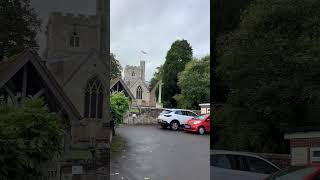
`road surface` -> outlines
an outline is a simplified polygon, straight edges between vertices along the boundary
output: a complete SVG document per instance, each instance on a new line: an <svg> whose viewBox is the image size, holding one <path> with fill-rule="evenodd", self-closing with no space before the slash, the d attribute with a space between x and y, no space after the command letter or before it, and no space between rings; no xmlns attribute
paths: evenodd
<svg viewBox="0 0 320 180"><path fill-rule="evenodd" d="M209 180L210 168L210 151L209 149L210 135L201 135L186 133L182 131L176 131L164 130L157 126L123 126L123 127L116 129L116 133L124 137L128 143L128 149L115 160L111 161L111 180L125 179L130 180L205 180Z"/></svg>

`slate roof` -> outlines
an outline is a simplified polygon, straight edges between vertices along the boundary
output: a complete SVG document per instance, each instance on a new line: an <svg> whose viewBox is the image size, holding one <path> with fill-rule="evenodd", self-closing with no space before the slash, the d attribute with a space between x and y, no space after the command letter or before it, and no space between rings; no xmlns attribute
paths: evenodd
<svg viewBox="0 0 320 180"><path fill-rule="evenodd" d="M121 83L124 88L131 98L133 100L135 100L135 97L134 96L123 80L120 78L114 78L116 79L111 79L110 84L110 89L111 89L119 82Z"/></svg>
<svg viewBox="0 0 320 180"><path fill-rule="evenodd" d="M27 62L31 62L40 75L43 79L47 86L51 91L56 98L61 104L63 108L67 111L68 114L73 116L76 119L81 119L81 116L70 100L65 94L60 86L57 82L54 77L47 68L45 64L34 50L26 50L14 56L13 56L6 60L0 62L0 88L13 77Z"/></svg>

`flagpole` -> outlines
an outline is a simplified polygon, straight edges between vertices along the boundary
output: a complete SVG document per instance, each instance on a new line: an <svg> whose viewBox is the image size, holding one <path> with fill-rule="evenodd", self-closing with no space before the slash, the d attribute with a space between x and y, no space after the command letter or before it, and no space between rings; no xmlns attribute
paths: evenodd
<svg viewBox="0 0 320 180"><path fill-rule="evenodd" d="M147 54L145 51L141 50L140 53L141 51L140 57L140 61L144 60L142 58L143 53L144 54Z"/></svg>

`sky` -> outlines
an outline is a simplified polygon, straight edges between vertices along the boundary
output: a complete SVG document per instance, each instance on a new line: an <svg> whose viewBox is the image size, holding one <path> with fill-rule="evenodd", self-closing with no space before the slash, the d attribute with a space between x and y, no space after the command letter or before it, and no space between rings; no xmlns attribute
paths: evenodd
<svg viewBox="0 0 320 180"><path fill-rule="evenodd" d="M122 67L128 64L133 65L139 65L140 58L146 61L146 80L150 80L157 67L164 63L166 54L173 42L178 39L185 39L190 43L193 48L195 56L203 56L210 53L210 0L111 0L110 12L111 18L111 50L121 62ZM141 50L147 52L146 56L142 54Z"/></svg>
<svg viewBox="0 0 320 180"><path fill-rule="evenodd" d="M199 57L206 55L210 53L210 0L111 0L110 9L110 38L111 52L115 54L117 59L119 60L123 68L127 65L139 65L140 60L146 60L146 81L150 80L157 67L164 63L166 54L173 42L179 39L185 39L189 42L193 49L194 56ZM95 14L95 1L85 0L31 0L33 6L42 20L43 24L42 33L38 36L40 47L40 54L45 46L45 39L44 32L48 17L51 12L56 11L87 14ZM142 54L141 51L144 51L148 54Z"/></svg>

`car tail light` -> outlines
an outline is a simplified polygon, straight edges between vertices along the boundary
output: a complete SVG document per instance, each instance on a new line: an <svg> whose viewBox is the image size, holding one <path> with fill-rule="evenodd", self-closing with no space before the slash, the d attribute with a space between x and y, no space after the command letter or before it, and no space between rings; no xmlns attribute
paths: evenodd
<svg viewBox="0 0 320 180"><path fill-rule="evenodd" d="M171 115L163 115L166 117L171 117Z"/></svg>

